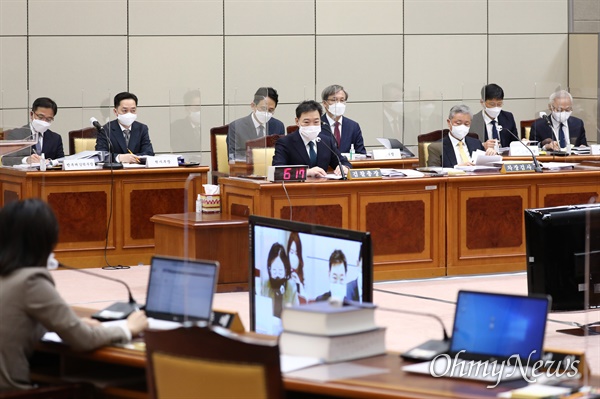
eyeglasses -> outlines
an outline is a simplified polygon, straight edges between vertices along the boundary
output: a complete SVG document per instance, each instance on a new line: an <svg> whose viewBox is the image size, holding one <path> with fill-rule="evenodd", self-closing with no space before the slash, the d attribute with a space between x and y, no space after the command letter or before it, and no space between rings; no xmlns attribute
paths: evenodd
<svg viewBox="0 0 600 399"><path fill-rule="evenodd" d="M41 114L34 113L35 117L39 120L41 120L50 123L54 122L54 118L52 117L47 117Z"/></svg>
<svg viewBox="0 0 600 399"><path fill-rule="evenodd" d="M337 98L331 98L326 100L328 104L332 105L333 104L337 102L342 103L346 103L346 99Z"/></svg>

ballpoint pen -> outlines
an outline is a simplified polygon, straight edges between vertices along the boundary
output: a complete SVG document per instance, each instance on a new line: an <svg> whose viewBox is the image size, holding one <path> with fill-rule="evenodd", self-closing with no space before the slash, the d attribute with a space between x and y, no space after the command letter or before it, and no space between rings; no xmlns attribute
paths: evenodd
<svg viewBox="0 0 600 399"><path fill-rule="evenodd" d="M136 162L139 163L140 163L139 158L129 149L128 148L128 152L135 157L136 157Z"/></svg>

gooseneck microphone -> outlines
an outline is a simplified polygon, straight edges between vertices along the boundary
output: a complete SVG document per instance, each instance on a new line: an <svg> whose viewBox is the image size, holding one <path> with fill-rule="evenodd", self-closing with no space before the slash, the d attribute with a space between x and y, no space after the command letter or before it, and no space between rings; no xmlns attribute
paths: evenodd
<svg viewBox="0 0 600 399"><path fill-rule="evenodd" d="M331 152L336 157L340 171L341 176L342 176L341 180L347 180L347 178L344 172L342 163L341 162L339 157L335 151L323 140L319 137L318 137L314 140L317 142L322 142Z"/></svg>
<svg viewBox="0 0 600 399"><path fill-rule="evenodd" d="M128 294L128 302L117 302L106 308L93 314L92 318L102 321L107 321L125 319L133 312L140 310L140 307L134 299L130 288L126 282L122 280L93 273L86 270L68 266L62 263L59 263L59 267L107 280L119 283L125 286Z"/></svg>
<svg viewBox="0 0 600 399"><path fill-rule="evenodd" d="M530 153L531 153L534 164L534 168L535 172L537 172L541 173L542 169L537 159L537 158L529 146L522 142L517 135L508 129L507 128L503 128L501 125L497 125L498 130L499 134L503 131L509 132L508 133L512 136L520 143L525 146Z"/></svg>
<svg viewBox="0 0 600 399"><path fill-rule="evenodd" d="M90 122L92 126L96 128L99 134L103 134L106 138L108 143L109 157L109 162L104 162L103 169L109 169L113 170L118 169L123 169L123 163L113 162L113 153L112 144L109 135L101 125L95 117L91 117Z"/></svg>

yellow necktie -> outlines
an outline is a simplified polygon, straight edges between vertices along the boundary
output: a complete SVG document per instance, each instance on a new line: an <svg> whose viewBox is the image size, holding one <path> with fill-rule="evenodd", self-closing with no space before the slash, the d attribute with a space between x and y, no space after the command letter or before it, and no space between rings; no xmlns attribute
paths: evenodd
<svg viewBox="0 0 600 399"><path fill-rule="evenodd" d="M468 163L470 162L468 154L464 146L464 145L463 141L459 141L458 144L459 148L459 152L461 157L462 162L460 163Z"/></svg>

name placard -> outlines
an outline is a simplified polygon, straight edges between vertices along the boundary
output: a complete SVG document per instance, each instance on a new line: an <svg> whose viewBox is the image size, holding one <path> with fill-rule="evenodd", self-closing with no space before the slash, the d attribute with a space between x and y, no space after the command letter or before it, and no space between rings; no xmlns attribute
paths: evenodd
<svg viewBox="0 0 600 399"><path fill-rule="evenodd" d="M347 178L350 180L377 179L382 179L382 174L380 168L366 168L364 169L349 169L348 171Z"/></svg>
<svg viewBox="0 0 600 399"><path fill-rule="evenodd" d="M214 326L218 326L229 329L234 332L243 333L245 329L237 312L225 310L213 309L210 320L210 324Z"/></svg>
<svg viewBox="0 0 600 399"><path fill-rule="evenodd" d="M523 161L521 162L517 162L503 163L500 172L505 174L514 173L535 172L534 162Z"/></svg>
<svg viewBox="0 0 600 399"><path fill-rule="evenodd" d="M63 162L62 169L66 171L79 170L92 170L96 169L96 164L94 159L65 160Z"/></svg>
<svg viewBox="0 0 600 399"><path fill-rule="evenodd" d="M372 152L372 156L374 160L393 159L401 159L402 155L400 149L396 148L392 149L373 149Z"/></svg>
<svg viewBox="0 0 600 399"><path fill-rule="evenodd" d="M590 146L591 150L591 154L594 155L600 155L600 145L598 144L593 144Z"/></svg>
<svg viewBox="0 0 600 399"><path fill-rule="evenodd" d="M165 156L148 156L146 159L146 167L149 168L174 167L179 167L177 156L175 155L173 156L167 155Z"/></svg>

